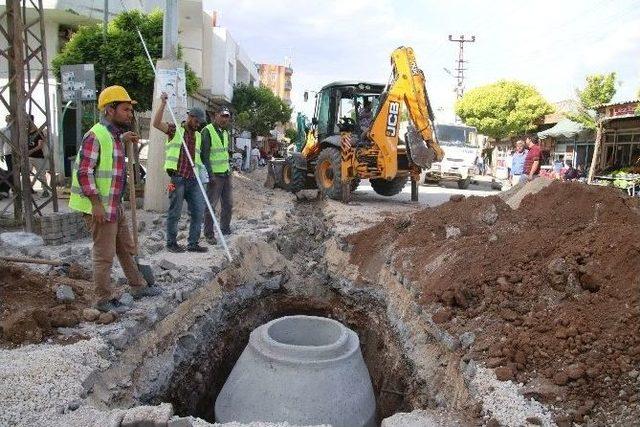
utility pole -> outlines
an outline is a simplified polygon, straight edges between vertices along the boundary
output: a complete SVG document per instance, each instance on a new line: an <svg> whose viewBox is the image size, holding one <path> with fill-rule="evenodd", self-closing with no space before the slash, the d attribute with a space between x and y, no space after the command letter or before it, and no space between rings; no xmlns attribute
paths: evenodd
<svg viewBox="0 0 640 427"><path fill-rule="evenodd" d="M463 96L464 92L464 72L466 69L464 66L465 62L469 62L464 60L464 43L475 42L475 35L472 35L470 39L466 39L464 35L460 35L460 37L455 40L450 34L447 39L450 41L459 43L459 55L457 63L457 67L454 70L458 73L454 76L457 80L456 95L458 100Z"/></svg>
<svg viewBox="0 0 640 427"><path fill-rule="evenodd" d="M169 179L164 167L166 142L167 136L150 124L147 166L147 173L145 183L144 210L162 212L168 210L168 198L166 194L166 189ZM159 94L165 86L166 82L161 79L158 75L167 75L167 71L176 72L180 68L184 70L184 62L177 60L178 32L178 0L165 0L165 5L163 27L163 58L157 61L153 98L151 122L159 105ZM173 108L175 114L178 119L186 113L187 106L185 98L184 103L178 102ZM170 121L169 113L165 109L165 116L163 120Z"/></svg>
<svg viewBox="0 0 640 427"><path fill-rule="evenodd" d="M107 29L108 25L109 5L109 0L104 0L103 28L103 44L106 45L107 41ZM103 66L102 74L101 87L103 91L106 86L106 67Z"/></svg>

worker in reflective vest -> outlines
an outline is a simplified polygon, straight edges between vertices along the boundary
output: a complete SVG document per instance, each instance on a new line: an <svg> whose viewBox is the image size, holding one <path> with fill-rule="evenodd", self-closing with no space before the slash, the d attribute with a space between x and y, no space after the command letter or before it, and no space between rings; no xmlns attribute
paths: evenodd
<svg viewBox="0 0 640 427"><path fill-rule="evenodd" d="M118 257L134 298L159 295L162 291L156 286L148 286L139 272L133 257L135 250L133 240L129 232L125 215L121 204L126 181L125 168L125 144L138 142L139 136L127 129L131 126L135 101L130 98L126 90L120 86L109 86L101 92L98 99L98 107L101 112L101 121L93 126L85 135L73 166L71 194L69 202L70 208L83 213L86 224L92 235L93 241L93 280L96 287L97 302L94 307L103 312L113 311L120 312L126 311L127 306L119 302L120 292L111 281L111 270L114 254Z"/></svg>
<svg viewBox="0 0 640 427"><path fill-rule="evenodd" d="M190 217L190 222L187 251L194 252L207 252L207 248L199 245L205 202L196 178L203 166L201 159L201 135L198 130L205 121L204 111L196 107L190 109L186 120L177 130L173 123L162 122L162 118L166 105L168 97L167 93L161 93L161 103L154 117L153 126L165 133L168 137L165 152L165 160L164 167L170 177L171 182L168 187L170 204L167 220L166 248L171 252L184 252L184 248L177 243L177 229L182 210L183 202L186 200ZM195 172L186 154L183 140L188 148L190 156L195 166Z"/></svg>
<svg viewBox="0 0 640 427"><path fill-rule="evenodd" d="M230 157L229 153L232 148L228 129L230 120L230 113L227 107L223 107L213 115L213 122L209 124L203 129L202 154L204 166L209 176L207 192L211 206L215 209L219 200L221 202L220 226L222 234L227 235L231 233L230 227L232 207L232 192L231 171L229 163ZM211 215L207 211L205 215L204 234L207 242L212 245L216 244Z"/></svg>

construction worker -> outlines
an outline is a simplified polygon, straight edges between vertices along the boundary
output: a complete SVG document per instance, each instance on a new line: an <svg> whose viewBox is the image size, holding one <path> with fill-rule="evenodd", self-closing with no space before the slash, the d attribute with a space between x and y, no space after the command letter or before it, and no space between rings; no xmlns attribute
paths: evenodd
<svg viewBox="0 0 640 427"><path fill-rule="evenodd" d="M157 287L149 287L139 272L133 257L135 250L121 202L126 182L125 163L125 144L129 143L138 144L139 136L128 130L133 118L133 106L136 102L132 100L126 90L120 86L109 86L101 92L98 99L98 107L101 112L101 121L97 123L85 134L73 168L71 195L69 203L70 208L82 212L93 237L93 276L98 300L95 306L98 310L105 312L113 310L119 312L127 310L119 301L119 295L111 280L111 270L114 254L118 257L134 298L159 295L162 291Z"/></svg>
<svg viewBox="0 0 640 427"><path fill-rule="evenodd" d="M204 165L209 175L209 181L207 189L207 195L214 210L219 200L221 200L220 226L222 234L227 235L231 233L230 227L232 207L232 193L231 172L229 163L231 146L228 129L230 118L230 112L226 107L222 107L213 117L213 123L208 124L203 130L202 156ZM212 245L217 244L213 228L213 221L209 212L205 214L204 233L207 242Z"/></svg>
<svg viewBox="0 0 640 427"><path fill-rule="evenodd" d="M167 250L177 253L184 252L184 248L177 243L177 228L181 213L184 199L187 203L190 217L190 222L187 251L194 252L207 252L208 248L198 245L202 226L205 202L195 175L203 168L200 151L201 147L201 135L198 130L205 121L204 111L196 107L189 109L187 120L177 130L173 123L162 122L162 118L168 97L164 91L161 95L161 103L154 117L153 126L168 135L164 167L171 179L169 186L169 192L170 204L167 221ZM195 172L189 161L182 143L183 139L196 166Z"/></svg>

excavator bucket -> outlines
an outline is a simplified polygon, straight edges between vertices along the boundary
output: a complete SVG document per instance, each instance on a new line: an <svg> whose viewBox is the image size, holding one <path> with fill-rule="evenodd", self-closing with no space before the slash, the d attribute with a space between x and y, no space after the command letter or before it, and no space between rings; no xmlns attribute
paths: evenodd
<svg viewBox="0 0 640 427"><path fill-rule="evenodd" d="M432 163L436 158L436 152L425 142L420 134L413 125L409 125L407 133L405 136L407 146L411 159L415 164L424 169L430 168Z"/></svg>

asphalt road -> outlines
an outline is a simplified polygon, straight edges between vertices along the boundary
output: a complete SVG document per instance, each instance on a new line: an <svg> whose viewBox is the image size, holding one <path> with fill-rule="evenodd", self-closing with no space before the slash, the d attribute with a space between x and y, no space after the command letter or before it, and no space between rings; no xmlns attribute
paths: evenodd
<svg viewBox="0 0 640 427"><path fill-rule="evenodd" d="M447 182L440 185L419 185L419 203L426 206L436 206L449 200L450 196L456 194L461 194L467 196L485 196L498 194L500 191L491 188L491 177L474 177L475 182L470 185L468 189L462 190L458 188L456 182ZM380 196L373 190L368 181L362 181L357 190L352 194L352 202L364 202L368 201L383 202L387 202L391 204L400 202L407 203L411 203L411 186L409 181L401 193L395 196L390 197Z"/></svg>

